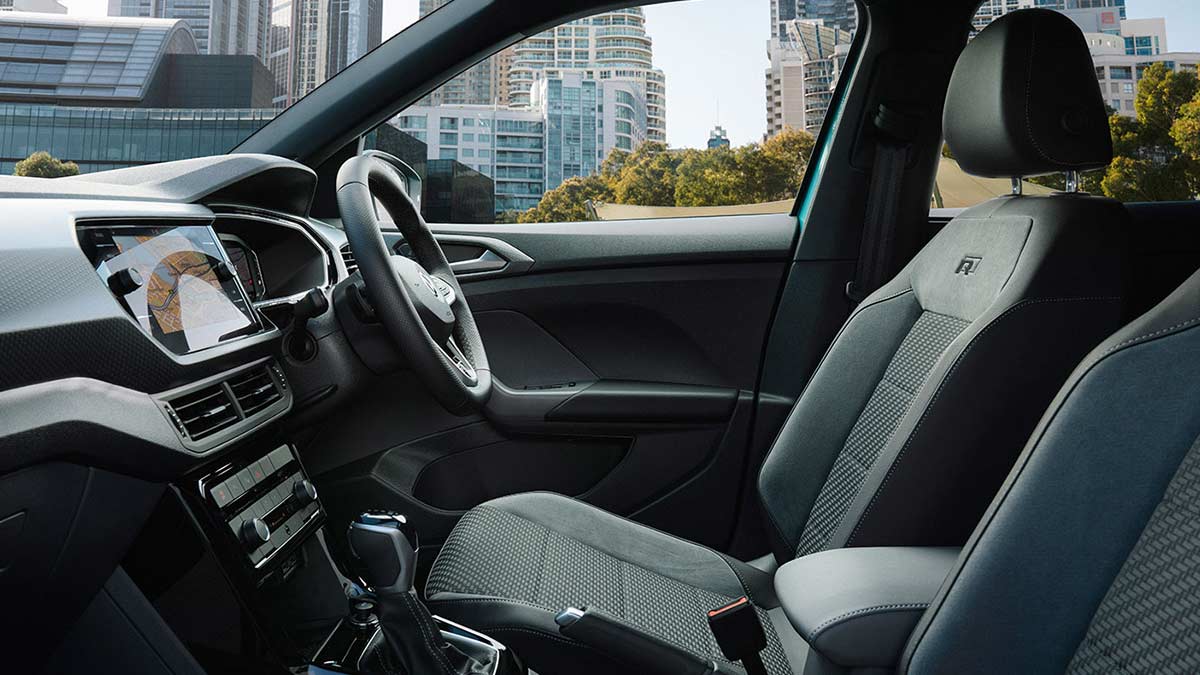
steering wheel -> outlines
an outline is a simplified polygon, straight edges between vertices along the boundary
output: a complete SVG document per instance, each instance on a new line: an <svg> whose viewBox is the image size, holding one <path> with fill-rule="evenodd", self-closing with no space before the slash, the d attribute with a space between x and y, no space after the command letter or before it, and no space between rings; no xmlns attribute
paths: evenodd
<svg viewBox="0 0 1200 675"><path fill-rule="evenodd" d="M346 235L379 321L422 381L445 408L456 414L468 414L484 406L491 392L492 381L483 342L465 297L438 242L409 195L399 171L381 157L381 152L349 158L340 168L337 177L337 199ZM391 216L414 254L415 260L392 254L384 242L375 206L376 198Z"/></svg>

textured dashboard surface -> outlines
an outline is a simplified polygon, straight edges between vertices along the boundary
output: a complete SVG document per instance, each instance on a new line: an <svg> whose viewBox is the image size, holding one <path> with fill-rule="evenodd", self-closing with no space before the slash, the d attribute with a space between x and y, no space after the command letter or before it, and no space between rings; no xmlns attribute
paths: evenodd
<svg viewBox="0 0 1200 675"><path fill-rule="evenodd" d="M0 230L0 355L0 390L71 377L87 377L145 392L158 392L269 354L277 336L277 330L185 356L172 355L147 336L121 306L94 271L77 243L74 222L82 218L209 219L214 214L205 206L131 201L44 199L0 199L0 206L8 216Z"/></svg>

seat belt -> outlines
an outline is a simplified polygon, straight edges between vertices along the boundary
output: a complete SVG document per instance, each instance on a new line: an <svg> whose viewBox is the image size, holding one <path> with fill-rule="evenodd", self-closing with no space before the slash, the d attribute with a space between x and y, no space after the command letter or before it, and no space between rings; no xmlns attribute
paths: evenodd
<svg viewBox="0 0 1200 675"><path fill-rule="evenodd" d="M891 260L894 250L894 240L904 176L912 142L919 129L920 117L900 112L881 103L873 120L878 139L869 189L859 256L854 279L846 285L846 295L855 305L885 283L892 271Z"/></svg>

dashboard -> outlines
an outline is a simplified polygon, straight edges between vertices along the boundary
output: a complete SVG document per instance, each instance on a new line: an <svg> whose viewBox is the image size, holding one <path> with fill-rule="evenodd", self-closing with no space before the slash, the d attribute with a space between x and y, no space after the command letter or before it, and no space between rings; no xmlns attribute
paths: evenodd
<svg viewBox="0 0 1200 675"><path fill-rule="evenodd" d="M322 412L313 404L360 377L332 310L307 322L313 340L326 339L318 364L298 363L287 351L296 303L316 290L326 295L348 276L342 231L309 217L317 179L311 170L286 158L231 154L50 180L0 175L0 355L0 551L4 551L0 596L14 606L33 607L7 637L34 650L57 641L92 599L114 569L134 553L180 542L209 547L243 599L289 576L327 517L300 459L284 434L284 420ZM143 527L149 518L175 513L182 521L165 529Z"/></svg>
<svg viewBox="0 0 1200 675"><path fill-rule="evenodd" d="M0 473L31 461L50 461L64 456L154 479L182 475L291 411L294 393L280 359L292 304L314 288L327 293L347 272L338 249L346 242L341 232L307 216L317 182L312 170L290 160L264 155L233 155L175 162L53 180L0 177L0 198L8 215L0 233L0 349L7 357L0 373L0 445ZM7 441L34 433L39 442L23 444L20 455L3 453ZM62 434L88 428L94 443L63 442Z"/></svg>

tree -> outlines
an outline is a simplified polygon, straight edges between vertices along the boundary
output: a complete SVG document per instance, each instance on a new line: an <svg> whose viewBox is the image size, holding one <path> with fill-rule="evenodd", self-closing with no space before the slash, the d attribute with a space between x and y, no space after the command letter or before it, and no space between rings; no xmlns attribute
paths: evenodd
<svg viewBox="0 0 1200 675"><path fill-rule="evenodd" d="M1172 128L1184 105L1192 101L1200 90L1200 84L1195 73L1184 71L1177 72L1170 70L1162 63L1155 63L1145 69L1139 82L1135 101L1136 119L1141 126L1139 139L1144 146L1174 146L1174 140L1171 135Z"/></svg>
<svg viewBox="0 0 1200 675"><path fill-rule="evenodd" d="M1189 199L1200 191L1200 82L1193 72L1174 72L1160 62L1145 68L1140 79L1135 100L1136 115L1133 119L1112 113L1109 120L1114 152L1114 160L1104 172L1098 187L1104 194L1122 201L1160 201Z"/></svg>
<svg viewBox="0 0 1200 675"><path fill-rule="evenodd" d="M757 185L761 198L755 201L775 201L794 197L799 189L815 144L813 135L803 130L794 129L789 127L769 138L760 146L767 163L766 170L760 174L762 181Z"/></svg>
<svg viewBox="0 0 1200 675"><path fill-rule="evenodd" d="M519 222L523 223L588 221L594 219L594 214L588 206L589 201L598 201L611 202L614 195L609 184L601 174L595 174L587 177L572 177L544 195L536 207L521 214Z"/></svg>
<svg viewBox="0 0 1200 675"><path fill-rule="evenodd" d="M1200 175L1197 171L1196 161L1189 157L1180 156L1161 162L1118 155L1109 166L1101 183L1103 194L1121 201L1162 201L1187 200L1197 193L1197 179Z"/></svg>
<svg viewBox="0 0 1200 675"><path fill-rule="evenodd" d="M1179 149L1194 159L1200 161L1200 93L1196 93L1192 100L1180 107L1178 116L1173 122L1170 134Z"/></svg>
<svg viewBox="0 0 1200 675"><path fill-rule="evenodd" d="M54 157L46 151L36 151L25 159L17 162L14 168L14 175L30 177L49 178L78 175L80 167L74 162L64 162Z"/></svg>
<svg viewBox="0 0 1200 675"><path fill-rule="evenodd" d="M613 186L616 202L622 204L634 204L646 206L675 206L675 185L676 171L680 163L679 154L668 150L664 144L657 142L645 142L625 158L618 178Z"/></svg>
<svg viewBox="0 0 1200 675"><path fill-rule="evenodd" d="M713 206L746 203L746 180L740 169L737 154L725 146L710 150L686 150L680 153L681 160L676 172L674 200L671 205L686 206Z"/></svg>
<svg viewBox="0 0 1200 675"><path fill-rule="evenodd" d="M556 222L591 219L593 215L587 201L649 206L713 206L750 204L791 198L798 190L814 144L813 136L803 131L788 129L760 144L750 144L733 149L726 147L703 149L670 150L662 143L646 142L632 152L616 149L607 156L596 173L585 178L572 178L545 194L537 206L521 215L520 222Z"/></svg>

